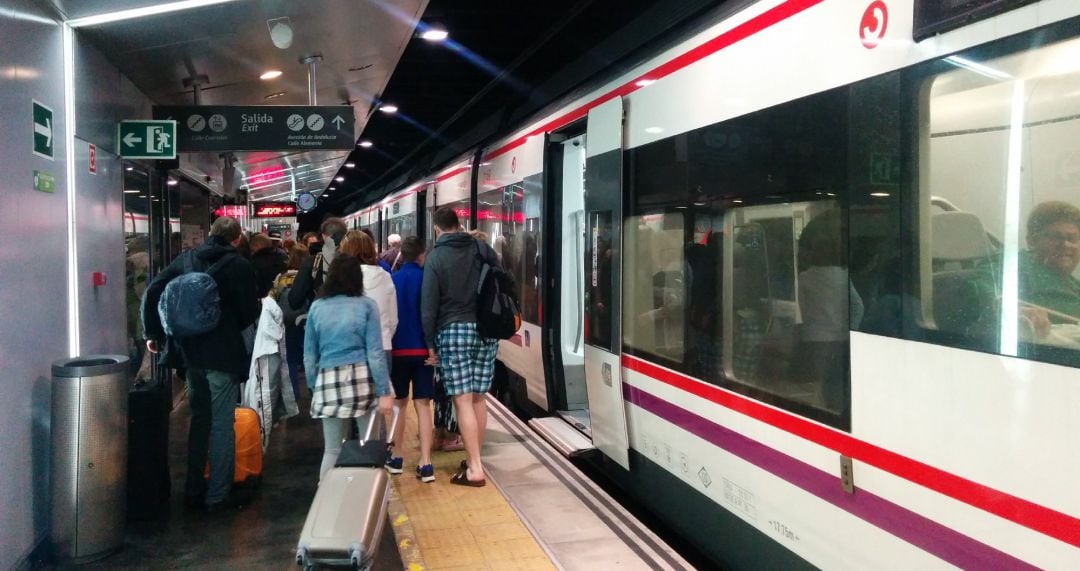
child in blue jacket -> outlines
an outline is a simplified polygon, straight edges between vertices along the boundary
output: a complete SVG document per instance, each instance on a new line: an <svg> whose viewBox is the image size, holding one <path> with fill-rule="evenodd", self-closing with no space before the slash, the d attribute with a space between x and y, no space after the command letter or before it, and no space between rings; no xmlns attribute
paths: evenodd
<svg viewBox="0 0 1080 571"><path fill-rule="evenodd" d="M421 289L423 278L424 245L416 235L403 239L400 248L401 266L392 276L397 297L398 325L392 341L392 356L391 379L400 410L404 411L408 400L411 380L413 402L418 418L420 445L420 457L416 472L417 478L426 483L435 481L435 477L430 456L433 437L433 418L431 400L434 393L434 367L425 364L428 354L421 318ZM402 474L404 461L403 456L391 456L386 463L386 469L392 474ZM402 443L405 422L398 422L392 442ZM394 454L404 450L404 446L395 446Z"/></svg>

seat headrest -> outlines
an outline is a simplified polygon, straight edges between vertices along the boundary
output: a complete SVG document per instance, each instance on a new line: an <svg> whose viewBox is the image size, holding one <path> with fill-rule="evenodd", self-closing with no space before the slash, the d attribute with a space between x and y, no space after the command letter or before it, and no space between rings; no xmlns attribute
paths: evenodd
<svg viewBox="0 0 1080 571"><path fill-rule="evenodd" d="M992 252L992 245L982 224L978 217L972 213L951 211L936 213L931 217L932 241L932 259L941 261L956 260L971 260L988 257Z"/></svg>

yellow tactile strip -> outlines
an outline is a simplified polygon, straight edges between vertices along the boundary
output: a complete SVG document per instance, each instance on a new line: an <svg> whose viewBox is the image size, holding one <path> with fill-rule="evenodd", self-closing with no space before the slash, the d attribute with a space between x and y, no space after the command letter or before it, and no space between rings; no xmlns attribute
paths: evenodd
<svg viewBox="0 0 1080 571"><path fill-rule="evenodd" d="M405 417L407 422L403 446L405 451L405 474L393 477L394 492L390 514L403 562L409 571L432 570L552 570L556 568L492 482L481 489L451 485L450 479L464 457L463 452L434 452L432 460L436 471L436 482L425 484L414 477L415 468L419 460L416 415L411 403ZM396 514L393 504L395 499L405 507ZM419 555L413 555L409 550L419 547ZM409 525L413 536L407 536Z"/></svg>

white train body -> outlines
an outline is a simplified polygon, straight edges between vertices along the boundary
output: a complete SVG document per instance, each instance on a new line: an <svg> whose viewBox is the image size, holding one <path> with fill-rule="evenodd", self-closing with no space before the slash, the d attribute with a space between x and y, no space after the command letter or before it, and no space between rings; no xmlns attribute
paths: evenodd
<svg viewBox="0 0 1080 571"><path fill-rule="evenodd" d="M518 336L500 345L499 359L526 384L528 401L550 413L587 398L596 446L609 458L602 465L718 561L732 566L800 562L822 568L1080 568L1080 413L1080 347L1028 348L1016 286L1028 215L1040 203L1057 200L1080 205L1080 3L1072 0L1034 1L916 42L914 0L767 0L721 18L634 68L581 91L514 132L351 217L361 226L373 224L371 212L424 190L425 204L409 207L420 225L429 225L431 208L450 204L488 230L499 254L506 250L537 299ZM832 407L824 384L807 395L780 383L737 381L753 377L736 362L741 314L711 326L725 355L711 363L719 380L705 379L687 363L698 358L693 326L671 321L691 296L689 253L720 242L716 302L732 312L767 311L767 329L752 334L797 364L798 350L784 347L784 327L806 331L804 274L793 269L787 283L766 269L768 291L738 311L739 256L753 256L759 237L774 248L801 251L800 234L829 210L843 211L845 251L858 251L862 241L888 243L894 220L908 287L903 305L915 312L897 334L883 334L864 321L846 334L848 383L840 407ZM642 189L666 176L680 189L682 172L647 162L670 143L675 164L720 170L743 157L731 137L764 132L769 110L812 97L842 102L848 179L815 181L790 199L741 193L739 180L722 190L700 185L681 205ZM944 229L933 242L938 209L977 217L1004 266L992 347L948 327L937 251L947 249ZM604 271L622 274L612 295L625 307L654 309L633 315L612 312L614 347L594 347L580 315ZM586 203L602 194L590 185L591 167L604 155L615 161L618 237L607 236ZM539 203L531 192L550 193L557 184L560 220L530 226ZM621 262L605 270L592 252L609 239L622 239ZM875 133L900 132L899 155L872 154ZM902 97L897 108L857 100L881 96L888 81ZM770 172L754 184L796 184L795 168ZM794 245L777 244L771 232L791 220ZM793 146L770 160L779 163L818 152ZM586 168L584 199L572 176L575 164ZM559 264L546 265L545 244L560 247ZM554 183L552 149L559 144L561 180ZM842 466L850 460L853 491L845 491ZM550 357L559 354L561 380L552 379ZM561 230L558 240L539 236L541 228ZM850 174L865 168L872 176L863 183ZM868 308L882 298L860 292ZM732 534L708 538L701 529ZM550 328L556 342L544 352ZM476 203L470 195L475 167Z"/></svg>

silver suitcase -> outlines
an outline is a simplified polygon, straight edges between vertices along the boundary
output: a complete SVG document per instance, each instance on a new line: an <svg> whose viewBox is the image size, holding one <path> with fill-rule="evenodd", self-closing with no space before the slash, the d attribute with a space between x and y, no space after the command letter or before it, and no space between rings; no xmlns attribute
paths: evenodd
<svg viewBox="0 0 1080 571"><path fill-rule="evenodd" d="M381 415L374 409L370 412L366 433L361 440L346 440L336 465L322 478L306 519L297 547L296 562L306 570L322 565L350 566L354 569L368 569L372 566L384 529L390 492L390 481L384 465L390 445L388 441L400 414L395 406L392 425L383 438L372 438L373 428Z"/></svg>

